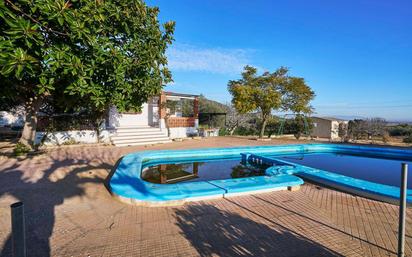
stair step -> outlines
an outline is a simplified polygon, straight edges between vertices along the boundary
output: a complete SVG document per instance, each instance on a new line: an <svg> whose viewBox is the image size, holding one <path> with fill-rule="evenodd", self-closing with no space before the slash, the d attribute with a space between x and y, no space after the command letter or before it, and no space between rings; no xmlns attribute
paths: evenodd
<svg viewBox="0 0 412 257"><path fill-rule="evenodd" d="M163 143L171 142L171 141L166 132L157 127L143 126L123 126L115 129L116 130L115 135L111 136L111 139L114 145L118 146L139 145L145 145Z"/></svg>
<svg viewBox="0 0 412 257"><path fill-rule="evenodd" d="M157 140L157 139L161 140L165 139L169 139L170 138L165 135L161 135L143 136L135 135L137 136L128 136L122 137L116 136L112 136L112 141L125 141L142 140Z"/></svg>
<svg viewBox="0 0 412 257"><path fill-rule="evenodd" d="M142 126L121 126L123 127L118 127L114 129L117 131L130 131L134 130L139 131L147 131L156 130L160 130L160 128L158 127Z"/></svg>
<svg viewBox="0 0 412 257"><path fill-rule="evenodd" d="M140 145L144 145L159 144L173 142L169 139L165 139L167 140L159 140L141 141L135 141L127 142L115 143L116 146L127 146Z"/></svg>
<svg viewBox="0 0 412 257"><path fill-rule="evenodd" d="M157 131L120 131L119 133L119 131L115 133L115 136L126 136L143 135L165 135L168 133L165 131L155 130Z"/></svg>
<svg viewBox="0 0 412 257"><path fill-rule="evenodd" d="M138 129L140 130L134 129L128 129L126 130L116 130L115 133L137 133L141 134L148 133L152 133L163 132L162 130L158 129Z"/></svg>

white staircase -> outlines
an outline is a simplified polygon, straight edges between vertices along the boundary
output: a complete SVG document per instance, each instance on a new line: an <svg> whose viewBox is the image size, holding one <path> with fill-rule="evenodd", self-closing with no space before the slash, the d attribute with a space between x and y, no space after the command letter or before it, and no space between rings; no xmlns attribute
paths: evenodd
<svg viewBox="0 0 412 257"><path fill-rule="evenodd" d="M159 128L152 127L148 126L123 126L116 128L115 134L111 137L112 143L116 146L122 146L143 145L147 145L154 144L171 142L171 141L167 134L167 131L163 131Z"/></svg>

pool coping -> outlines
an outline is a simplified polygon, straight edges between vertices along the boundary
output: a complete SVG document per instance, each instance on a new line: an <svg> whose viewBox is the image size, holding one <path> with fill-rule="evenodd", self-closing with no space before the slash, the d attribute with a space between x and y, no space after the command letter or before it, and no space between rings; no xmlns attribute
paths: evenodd
<svg viewBox="0 0 412 257"><path fill-rule="evenodd" d="M254 154L263 156L275 153L298 153L335 152L344 151L354 153L368 153L385 157L402 157L412 159L412 151L397 148L328 144L300 144L296 145L253 146L224 148L207 148L183 150L171 150L147 151L128 154L119 160L111 175L108 179L107 187L114 196L124 202L140 205L153 206L180 205L186 202L225 197L241 194L251 194L270 191L283 190L303 184L302 178L345 191L377 200L395 203L399 202L399 188L358 179L285 161L271 158L275 161L280 161L294 166L285 165L275 166L266 169L266 176L243 178L205 181L188 182L173 184L156 184L145 181L141 178L141 168L151 162L169 161L180 158L190 159L203 158L239 158L242 153ZM412 196L407 196L407 202L412 203ZM412 190L408 190L408 195L412 195Z"/></svg>

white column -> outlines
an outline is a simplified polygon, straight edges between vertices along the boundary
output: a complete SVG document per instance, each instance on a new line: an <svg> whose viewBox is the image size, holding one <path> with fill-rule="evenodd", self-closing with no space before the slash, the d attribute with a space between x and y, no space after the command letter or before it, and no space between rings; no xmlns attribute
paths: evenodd
<svg viewBox="0 0 412 257"><path fill-rule="evenodd" d="M161 118L160 120L159 118L159 126L161 130L166 129L165 119Z"/></svg>

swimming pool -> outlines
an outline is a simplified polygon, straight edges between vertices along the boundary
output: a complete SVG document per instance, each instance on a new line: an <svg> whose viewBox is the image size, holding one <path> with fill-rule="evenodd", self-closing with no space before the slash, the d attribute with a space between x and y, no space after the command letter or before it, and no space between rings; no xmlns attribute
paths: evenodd
<svg viewBox="0 0 412 257"><path fill-rule="evenodd" d="M166 163L150 166L143 168L141 176L143 180L153 183L161 184L182 183L186 182L205 181L224 179L230 179L265 175L265 171L270 165L246 165L242 163L240 158L236 158L234 159L222 159L218 160L210 159L212 160L205 159L200 161L194 162Z"/></svg>
<svg viewBox="0 0 412 257"><path fill-rule="evenodd" d="M401 163L406 163L412 167L412 162L400 159L387 158L383 158L372 156L364 156L340 153L303 153L301 154L288 154L269 156L276 158L280 158L284 160L313 168L325 170L334 173L381 184L400 187L400 171ZM248 177L265 175L265 170L271 165L259 165L253 164L245 165L240 158L230 159L210 160L206 159L195 162L166 163L145 167L142 171L142 179L148 182L160 184L180 183L189 182ZM408 176L408 188L412 188L412 176Z"/></svg>
<svg viewBox="0 0 412 257"><path fill-rule="evenodd" d="M303 184L302 178L352 193L383 201L397 202L399 194L398 182L400 177L400 162L412 162L412 151L403 149L345 145L329 144L306 144L304 145L267 146L181 150L149 151L126 155L120 161L109 179L109 189L116 196L122 200L133 203L153 205L160 204L181 204L187 201L277 190L282 190ZM408 202L412 202L412 196L408 197ZM408 190L409 196L412 192Z"/></svg>

